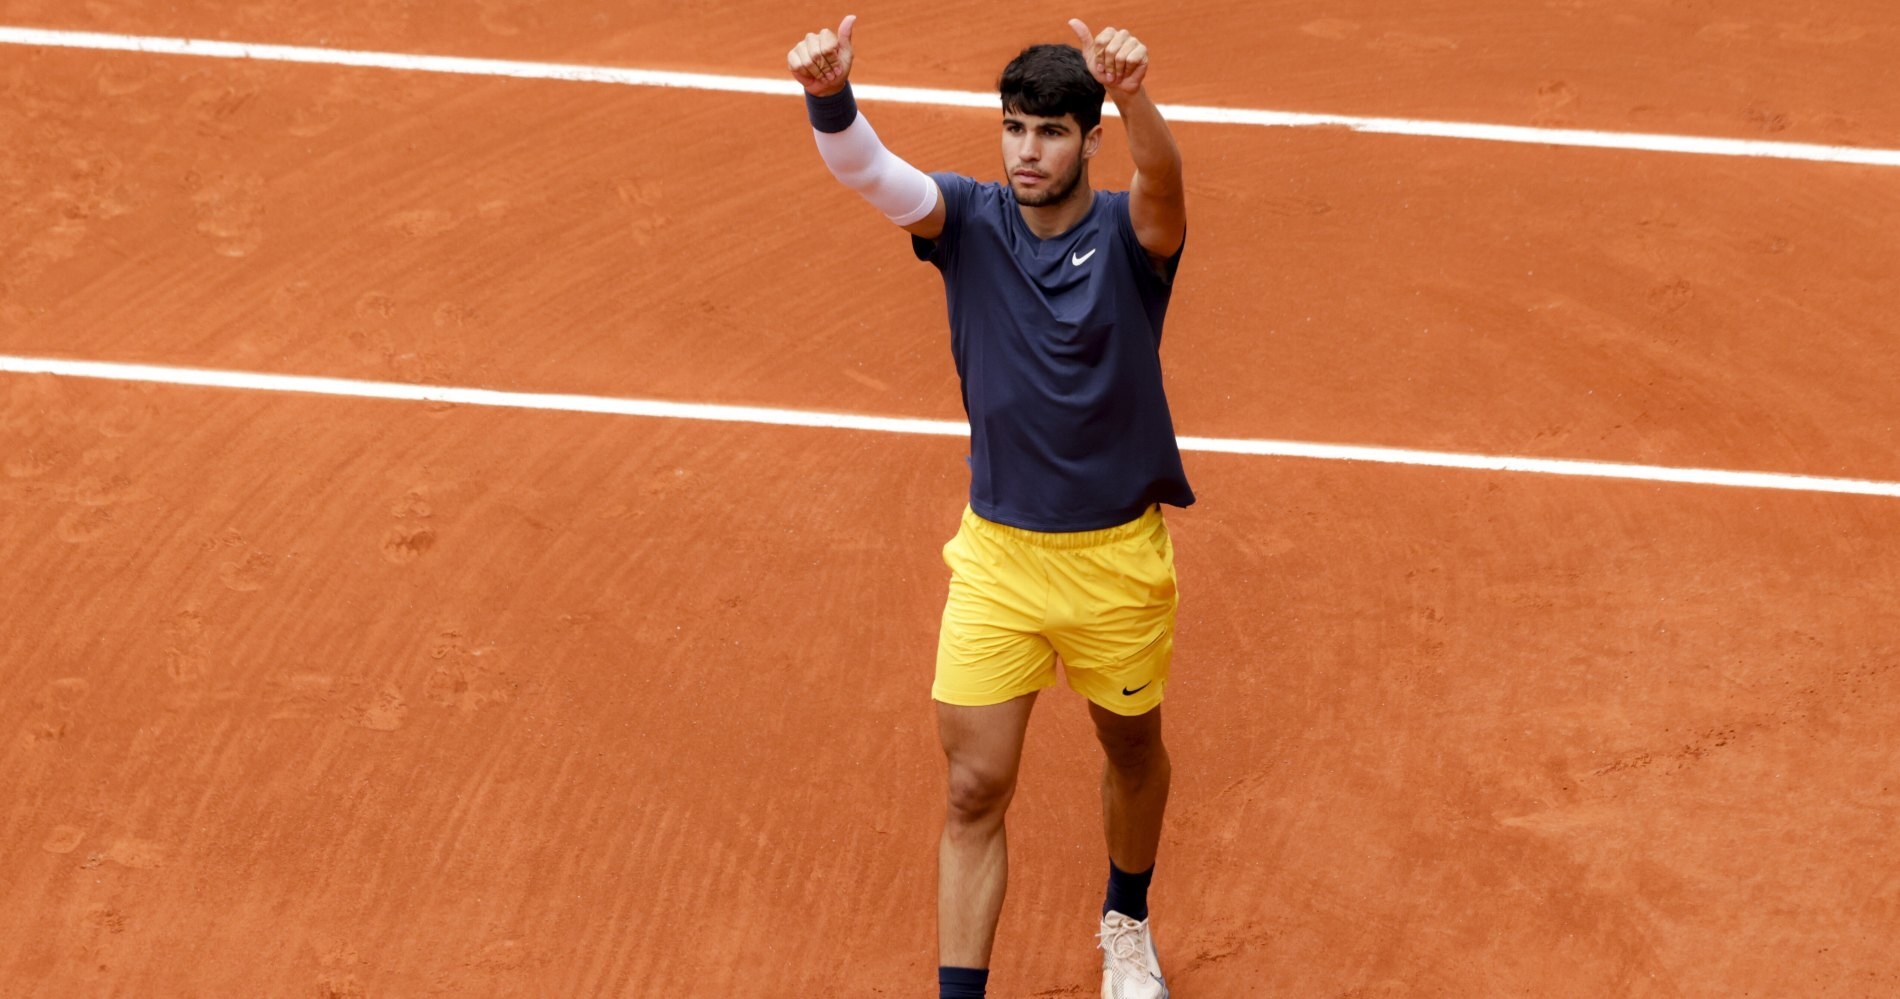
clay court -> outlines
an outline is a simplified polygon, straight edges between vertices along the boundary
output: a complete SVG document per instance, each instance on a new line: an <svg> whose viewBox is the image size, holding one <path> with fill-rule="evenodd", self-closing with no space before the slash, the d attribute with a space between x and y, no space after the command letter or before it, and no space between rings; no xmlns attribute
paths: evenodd
<svg viewBox="0 0 1900 999"><path fill-rule="evenodd" d="M938 277L885 221L827 176L795 96L12 43L0 44L0 356L0 901L0 994L9 997L922 996L934 974L935 849L944 781L927 690L947 572L938 555L965 502L965 442L938 422L881 429L850 417L962 420ZM1900 753L1900 304L1900 166L1206 121L1180 121L1191 229L1163 350L1173 410L1200 503L1170 513L1184 598L1168 713L1176 780L1154 893L1157 937L1176 997L1871 997L1900 995ZM981 93L1023 44L1065 40L1067 16L1133 28L1153 50L1155 99L1180 105L1886 150L1900 148L1900 14L1890 3L1636 0L949 5L894 0L858 5L858 82ZM0 26L783 79L785 49L845 11L744 2L653 7L580 0L88 3L0 0ZM1096 749L1081 699L1053 690L1038 706L1011 824L1012 878L990 991L1001 997L1091 997L1102 872ZM998 177L994 110L865 98L889 146L920 166ZM34 370L46 359L244 373L243 388ZM641 414L415 395L436 387L644 402ZM390 399L281 389L275 374L397 386ZM1110 118L1096 185L1128 182L1120 122ZM1447 467L1442 455L1548 459L1559 470ZM1679 469L1766 473L1761 481L1668 480ZM784 425L783 412L836 414L831 426Z"/></svg>

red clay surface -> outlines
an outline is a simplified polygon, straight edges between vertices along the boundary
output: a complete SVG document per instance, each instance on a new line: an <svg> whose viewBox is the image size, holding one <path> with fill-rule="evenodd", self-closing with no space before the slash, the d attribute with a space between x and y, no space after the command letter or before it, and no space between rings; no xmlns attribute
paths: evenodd
<svg viewBox="0 0 1900 999"><path fill-rule="evenodd" d="M27 55L10 79L6 114L26 141L0 151L9 184L8 341L18 352L955 418L959 411L936 274L910 257L907 240L828 178L794 100L58 51ZM1900 199L1887 169L1184 125L1196 203L1185 291L1171 316L1169 359L1178 423L1186 431L1899 479L1900 367L1889 261L1900 259ZM986 112L873 107L887 140L920 162L991 176L998 165ZM1126 183L1125 152L1112 130L1103 183Z"/></svg>
<svg viewBox="0 0 1900 999"><path fill-rule="evenodd" d="M940 772L926 690L949 536L966 486L959 441L3 377L0 387L0 857L0 995L898 996L928 994ZM1900 873L1887 860L1900 798L1894 501L1190 455L1201 504L1174 517L1185 604L1169 724L1178 782L1155 895L1159 939L1177 996L1880 996L1900 993ZM0 352L940 417L958 415L937 281L888 227L824 176L793 100L0 48ZM1900 479L1894 171L1187 125L1193 232L1165 352L1181 431ZM1891 144L1893 12L1865 2L1797 18L1767 4L1550 3L1533 9L1460 3L1182 6L1150 32L1162 100ZM410 4L178 5L142 10L3 1L0 23L769 74L802 29L760 6L651 16L623 7ZM1091 996L1101 859L1093 749L1080 703L1054 696L1040 707L1012 823L1013 875L993 994ZM1020 6L946 53L956 12L863 7L866 79L980 89L1022 41L1059 35L1066 9ZM922 165L994 174L993 127L984 113L866 105L889 142ZM1098 182L1126 180L1115 123Z"/></svg>
<svg viewBox="0 0 1900 999"><path fill-rule="evenodd" d="M1005 62L1027 42L1068 40L1067 18L1139 28L1157 56L1156 93L1175 102L1890 146L1900 134L1899 76L1890 54L1900 47L1900 10L1881 0L1843 0L1795 5L1771 0L1538 0L1522 3L1475 0L1329 0L1325 3L1180 1L1159 18L1153 5L1124 0L1085 7L1043 1L977 6L888 0L857 4L865 81L988 90ZM329 0L319 3L176 0L158 6L58 0L0 0L0 23L38 27L772 75L782 70L786 41L839 20L824 11L757 0L672 6L584 0L551 5L527 0Z"/></svg>

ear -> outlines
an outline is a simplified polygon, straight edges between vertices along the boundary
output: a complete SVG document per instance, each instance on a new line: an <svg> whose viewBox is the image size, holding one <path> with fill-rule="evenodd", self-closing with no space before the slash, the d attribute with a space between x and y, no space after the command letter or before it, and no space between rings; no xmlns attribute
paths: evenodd
<svg viewBox="0 0 1900 999"><path fill-rule="evenodd" d="M1093 158L1099 150L1100 144L1104 134L1104 126L1099 123L1087 133L1084 139L1082 154L1084 160Z"/></svg>

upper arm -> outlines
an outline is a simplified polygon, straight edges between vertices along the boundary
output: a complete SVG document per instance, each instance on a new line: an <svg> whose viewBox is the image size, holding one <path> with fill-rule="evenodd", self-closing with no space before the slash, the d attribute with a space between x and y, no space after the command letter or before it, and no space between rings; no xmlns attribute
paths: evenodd
<svg viewBox="0 0 1900 999"><path fill-rule="evenodd" d="M930 262L941 269L947 267L955 257L961 229L972 210L972 200L980 186L969 178L953 172L938 172L927 175L935 188L936 199L930 212L912 224L903 227L911 236L912 250L919 260Z"/></svg>
<svg viewBox="0 0 1900 999"><path fill-rule="evenodd" d="M903 227L907 232L921 239L933 241L942 235L946 223L948 208L941 185L932 177L932 184L936 192L935 205L927 215L917 221Z"/></svg>
<svg viewBox="0 0 1900 999"><path fill-rule="evenodd" d="M1137 171L1130 186L1129 216L1137 238L1143 249L1159 261L1171 258L1183 245L1186 228L1186 204L1185 193L1178 164L1170 177Z"/></svg>

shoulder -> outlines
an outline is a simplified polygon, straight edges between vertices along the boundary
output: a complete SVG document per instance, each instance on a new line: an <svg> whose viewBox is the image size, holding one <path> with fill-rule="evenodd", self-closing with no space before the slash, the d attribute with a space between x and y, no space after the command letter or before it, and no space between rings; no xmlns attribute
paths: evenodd
<svg viewBox="0 0 1900 999"><path fill-rule="evenodd" d="M961 174L945 171L928 174L941 193L944 201L944 228L934 240L913 236L911 242L917 258L945 267L958 256L957 248L963 241L961 234L968 230L994 230L1003 216L998 209L1006 203L1007 188L996 182L982 182Z"/></svg>
<svg viewBox="0 0 1900 999"><path fill-rule="evenodd" d="M947 172L934 172L929 175L943 193L946 199L972 205L987 204L1000 201L1007 189L999 182L984 182L965 175Z"/></svg>
<svg viewBox="0 0 1900 999"><path fill-rule="evenodd" d="M1002 218L1002 210L1013 203L1008 187L1002 183L980 181L965 175L949 172L939 172L930 175L941 191L946 205L946 224L954 228L969 224L993 224L995 220Z"/></svg>
<svg viewBox="0 0 1900 999"><path fill-rule="evenodd" d="M1130 192L1126 190L1097 190L1095 194L1103 209L1125 220L1130 219Z"/></svg>
<svg viewBox="0 0 1900 999"><path fill-rule="evenodd" d="M1142 246L1131 213L1131 191L1097 191L1097 197L1102 200L1102 208L1113 227L1128 259L1136 263L1138 273L1163 285L1171 285L1185 247L1185 243L1167 258L1156 257Z"/></svg>
<svg viewBox="0 0 1900 999"><path fill-rule="evenodd" d="M1096 200L1092 212L1095 224L1107 227L1124 236L1133 239L1134 229L1130 206L1130 192L1123 190L1095 190L1094 195Z"/></svg>

